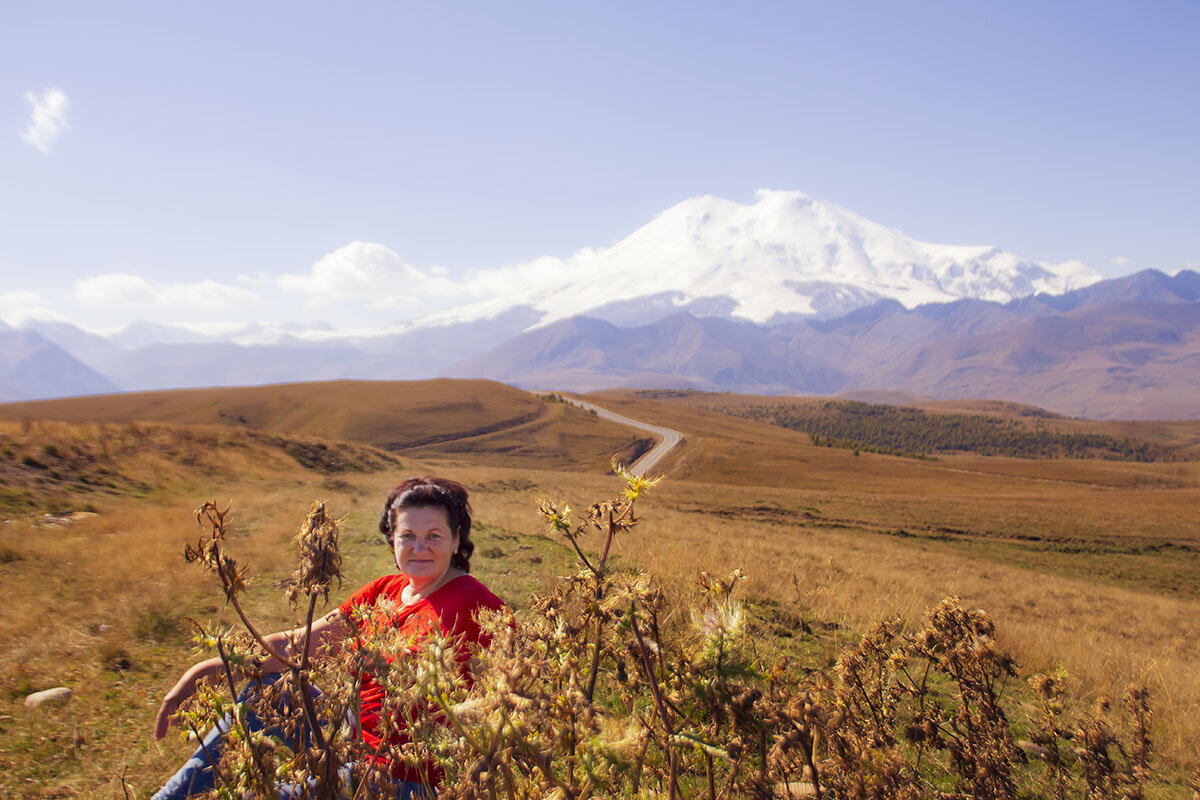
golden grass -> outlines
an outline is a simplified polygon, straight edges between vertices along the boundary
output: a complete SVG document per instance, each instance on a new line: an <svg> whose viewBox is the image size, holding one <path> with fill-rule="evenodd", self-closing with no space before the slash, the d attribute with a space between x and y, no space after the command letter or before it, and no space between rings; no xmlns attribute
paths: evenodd
<svg viewBox="0 0 1200 800"><path fill-rule="evenodd" d="M55 419L73 422L116 422L145 421L242 427L292 435L361 442L386 449L401 449L423 441L497 429L541 417L545 405L528 393L492 381L439 379L422 381L340 381L141 392L0 404L0 420Z"/></svg>
<svg viewBox="0 0 1200 800"><path fill-rule="evenodd" d="M1031 429L1037 427L1053 432L1099 434L1120 438L1130 437L1181 449L1181 453L1187 457L1200 456L1200 419L1184 420L1093 420L1069 417L1052 414L1034 406L1004 401L969 399L939 401L907 398L902 393L894 397L882 392L877 398L866 392L861 402L876 403L916 408L932 414L959 414L1001 417ZM619 402L641 399L651 399L662 405L683 407L738 408L753 405L773 405L781 402L799 406L819 406L829 401L849 398L814 396L745 395L722 393L655 393L649 398L642 398L634 390L607 390L593 395Z"/></svg>
<svg viewBox="0 0 1200 800"><path fill-rule="evenodd" d="M544 402L537 396L494 381L438 379L419 381L342 381L143 392L0 404L0 421L57 420L83 424L145 422L220 426L240 430L254 430L307 439L355 442L423 458L443 454L464 462L586 469L605 467L614 452L629 451L640 434L568 405Z"/></svg>
<svg viewBox="0 0 1200 800"><path fill-rule="evenodd" d="M0 404L0 419L56 419L75 422L108 421L112 422L149 421L185 424L212 424L347 441L358 441L390 449L442 435L461 435L465 430L486 429L541 415L542 403L529 394L492 381L439 379L424 381L340 381L141 392Z"/></svg>
<svg viewBox="0 0 1200 800"><path fill-rule="evenodd" d="M175 740L153 745L149 726L162 694L195 657L182 617L233 622L210 581L180 558L184 542L199 534L193 508L209 496L234 505L233 552L258 575L247 599L265 629L293 627L296 619L278 586L293 568L291 539L312 499L325 499L345 520L346 585L341 595L394 567L376 529L378 502L397 478L432 468L355 445L287 439L241 429L137 423L32 422L0 424L0 467L15 488L26 489L31 508L11 509L0 529L0 589L7 599L5 615L0 615L0 797L111 796L123 771L138 794L146 794L178 766L187 748ZM567 568L564 548L481 523L477 533L476 571L507 597L524 598ZM574 436L591 432L593 449L606 448L611 440L592 415L558 406L537 433L569 448ZM389 468L366 473L351 468L331 475L304 468L288 451L320 445L332 463ZM71 686L76 695L66 707L28 712L21 706L26 693L59 685ZM45 523L41 512L86 506L99 514L67 525ZM76 480L81 473L102 475L105 483L94 487ZM492 484L510 492L513 483L506 473ZM24 455L37 455L40 467L23 464ZM621 441L634 435L619 429Z"/></svg>
<svg viewBox="0 0 1200 800"><path fill-rule="evenodd" d="M424 459L434 458L461 465L489 465L540 469L555 468L596 471L606 470L614 453L622 456L633 453L642 434L631 429L605 420L573 405L561 403L545 403L543 414L535 419L496 431L473 436L466 436L403 450L404 455Z"/></svg>
<svg viewBox="0 0 1200 800"><path fill-rule="evenodd" d="M624 414L683 430L687 443L663 465L671 477L642 505L646 523L617 544L618 554L658 573L678 594L688 592L696 570L745 569L750 593L811 621L836 620L838 641L848 642L870 623L895 613L912 620L948 593L989 611L1025 673L1061 664L1077 679L1080 702L1100 692L1118 696L1130 680L1144 680L1151 687L1159 768L1172 780L1200 753L1200 653L1195 620L1199 618L1200 465L994 459L966 456L924 462L812 447L805 435L691 408L611 396L603 403ZM552 494L579 504L608 495L615 486L599 466L578 472L608 440L605 432L587 440L590 420L578 416L520 428L462 439L458 452L441 444L420 449L421 461L374 473L315 474L269 446L235 447L186 463L153 451L116 464L124 476L159 488L147 493L91 494L100 516L67 528L37 528L24 518L0 529L0 591L11 600L0 636L0 796L112 796L123 764L140 792L174 769L185 748L172 740L159 751L148 734L159 697L195 654L170 625L172 612L221 617L217 591L178 557L184 539L197 533L190 511L207 496L235 501L234 551L262 577L249 600L266 627L288 625L293 617L275 583L291 570L290 538L312 500L324 498L345 521L346 592L392 567L375 531L376 504L401 473L439 471L468 482L479 523L476 572L515 606L568 568L561 546L541 538L533 497ZM24 691L72 684L78 697L63 709L27 714L20 705ZM94 437L97 427L42 425L45 435ZM0 428L0 438L43 435L15 424ZM545 470L530 467L557 446L563 454ZM127 672L109 668L122 651L130 661ZM9 458L37 447L32 438ZM165 629L162 642L145 632Z"/></svg>
<svg viewBox="0 0 1200 800"><path fill-rule="evenodd" d="M783 488L744 487L677 480L665 483L643 508L647 518L643 531L619 543L617 551L663 578L676 592L685 593L699 568L719 573L739 566L749 574L747 593L770 600L810 621L833 620L843 626L842 643L848 643L870 624L896 614L915 623L932 604L952 594L973 607L981 607L995 618L1003 645L1016 654L1024 675L1062 665L1074 677L1081 702L1102 693L1118 699L1131 682L1146 682L1153 693L1159 761L1175 779L1196 763L1200 745L1200 642L1195 636L1195 619L1200 618L1200 598L1195 594L1172 594L1048 572L1039 566L1019 566L960 542L890 535L866 526L822 527L820 521L799 522L804 509L820 508L825 498L808 491ZM525 496L514 494L481 499L490 519L513 529L528 529L539 524ZM604 491L604 481L587 476L529 474L541 487L567 498L588 498Z"/></svg>

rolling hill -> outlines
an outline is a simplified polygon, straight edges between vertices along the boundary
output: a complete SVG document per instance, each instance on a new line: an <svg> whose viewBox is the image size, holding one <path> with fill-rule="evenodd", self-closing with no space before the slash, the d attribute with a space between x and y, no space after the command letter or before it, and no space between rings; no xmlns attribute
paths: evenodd
<svg viewBox="0 0 1200 800"><path fill-rule="evenodd" d="M440 379L425 381L341 381L113 394L0 405L0 420L46 419L73 422L161 422L186 425L217 425L278 434L363 443L393 452L419 451L425 459L453 454L460 459L466 453L490 463L539 462L554 465L604 469L613 453L628 453L644 445L635 431L599 419L571 406L544 402L536 396L504 384L483 380Z"/></svg>
<svg viewBox="0 0 1200 800"><path fill-rule="evenodd" d="M471 487L478 546L471 570L519 610L558 576L572 574L563 540L545 534L533 497L558 497L580 510L620 489L595 456L606 444L628 442L633 434L570 407L485 381L345 382L119 395L2 406L0 462L22 495L10 497L0 535L0 574L14 599L0 626L0 790L19 797L121 795L114 775L127 775L132 795L145 795L195 746L178 740L155 748L146 733L163 690L194 657L183 616L223 625L231 620L208 576L181 563L179 546L197 535L192 508L206 497L235 498L232 550L257 576L245 596L256 618L275 629L295 623L282 591L292 570L296 526L313 499L324 499L343 520L344 592L392 567L375 527L380 501L400 471L444 471ZM1200 461L1141 463L945 454L929 462L813 445L808 434L699 407L716 402L763 402L780 398L611 391L592 396L601 406L683 431L687 440L663 464L669 478L647 496L637 528L612 543L619 565L652 571L676 597L694 596L697 570L745 570L743 597L753 643L767 654L792 646L803 670L830 670L840 648L893 614L914 622L928 606L950 593L996 617L998 645L1013 652L1023 672L1006 690L1023 699L1028 674L1063 667L1089 697L1119 692L1153 663L1155 763L1165 782L1181 786L1194 767L1199 703L1194 684L1200 649L1190 632L1200 603ZM1200 440L1200 423L1116 423L1052 418L1034 409L974 400L926 406L947 413L984 413L1184 444ZM303 463L326 435L402 444L399 457L361 446L327 448L337 464ZM60 684L77 689L71 705L34 714L21 707L25 694ZM41 517L94 503L98 515L62 522Z"/></svg>

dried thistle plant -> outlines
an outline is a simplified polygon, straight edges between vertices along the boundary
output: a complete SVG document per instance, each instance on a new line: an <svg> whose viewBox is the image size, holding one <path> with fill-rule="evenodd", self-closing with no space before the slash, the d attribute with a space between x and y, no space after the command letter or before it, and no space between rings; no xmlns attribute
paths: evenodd
<svg viewBox="0 0 1200 800"><path fill-rule="evenodd" d="M289 599L295 604L301 597L321 595L326 603L335 579L340 589L343 576L341 570L342 558L339 547L339 526L337 521L328 516L324 502L316 502L301 525L296 540L299 552L298 567L289 584Z"/></svg>
<svg viewBox="0 0 1200 800"><path fill-rule="evenodd" d="M750 613L736 594L744 574L699 574L695 607L679 613L650 574L613 566L613 543L640 523L635 506L655 484L613 465L623 484L614 497L588 505L580 517L563 501L537 501L550 535L564 539L576 554L578 570L532 601L520 618L496 612L479 621L491 645L472 654L440 633L416 642L397 633L388 604L361 610L351 640L310 660L304 657L250 702L235 702L234 671L252 674L265 646L236 602L247 577L224 551L229 512L206 503L199 516L211 529L187 555L218 575L227 598L237 608L250 634L204 633L200 640L218 650L226 667L223 684L206 684L180 716L197 736L214 718L232 716L231 744L219 767L218 796L269 795L275 782L288 783L303 798L391 797L390 763L419 769L443 800L639 798L783 798L799 792L818 798L932 800L1033 797L1141 798L1150 775L1149 696L1140 688L1127 696L1128 746L1109 723L1107 708L1078 721L1067 714L1065 675L1042 675L1029 680L1039 707L1025 748L1040 758L1043 770L1025 770L1002 693L1017 667L996 643L993 620L950 597L930 611L923 625L911 631L898 618L884 621L843 651L829 674L780 659L766 664L748 633ZM319 503L311 509L298 538L301 564L293 581L294 600L312 605L340 579L337 524ZM382 740L372 749L353 730L361 682L367 675L385 690ZM257 735L242 722L251 708L274 733Z"/></svg>

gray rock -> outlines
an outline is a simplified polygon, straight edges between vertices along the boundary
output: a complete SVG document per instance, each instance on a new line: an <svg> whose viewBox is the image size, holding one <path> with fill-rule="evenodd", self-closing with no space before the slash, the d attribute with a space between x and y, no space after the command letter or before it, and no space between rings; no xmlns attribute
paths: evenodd
<svg viewBox="0 0 1200 800"><path fill-rule="evenodd" d="M36 708L45 705L50 706L59 705L63 705L70 701L72 694L72 690L67 687L57 687L33 693L27 696L25 700L25 706L28 708Z"/></svg>

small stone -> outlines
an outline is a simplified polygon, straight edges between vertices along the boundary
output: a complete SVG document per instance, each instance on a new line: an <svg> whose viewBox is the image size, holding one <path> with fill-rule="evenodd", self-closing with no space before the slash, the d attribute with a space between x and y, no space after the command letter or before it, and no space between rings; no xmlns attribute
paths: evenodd
<svg viewBox="0 0 1200 800"><path fill-rule="evenodd" d="M36 708L43 705L62 705L68 703L72 696L72 690L67 687L56 687L49 689L33 693L27 696L25 700L25 706L28 708Z"/></svg>
<svg viewBox="0 0 1200 800"><path fill-rule="evenodd" d="M806 798L815 796L815 788L813 784L805 781L795 781L779 784L778 788L781 789L786 796L797 798Z"/></svg>

